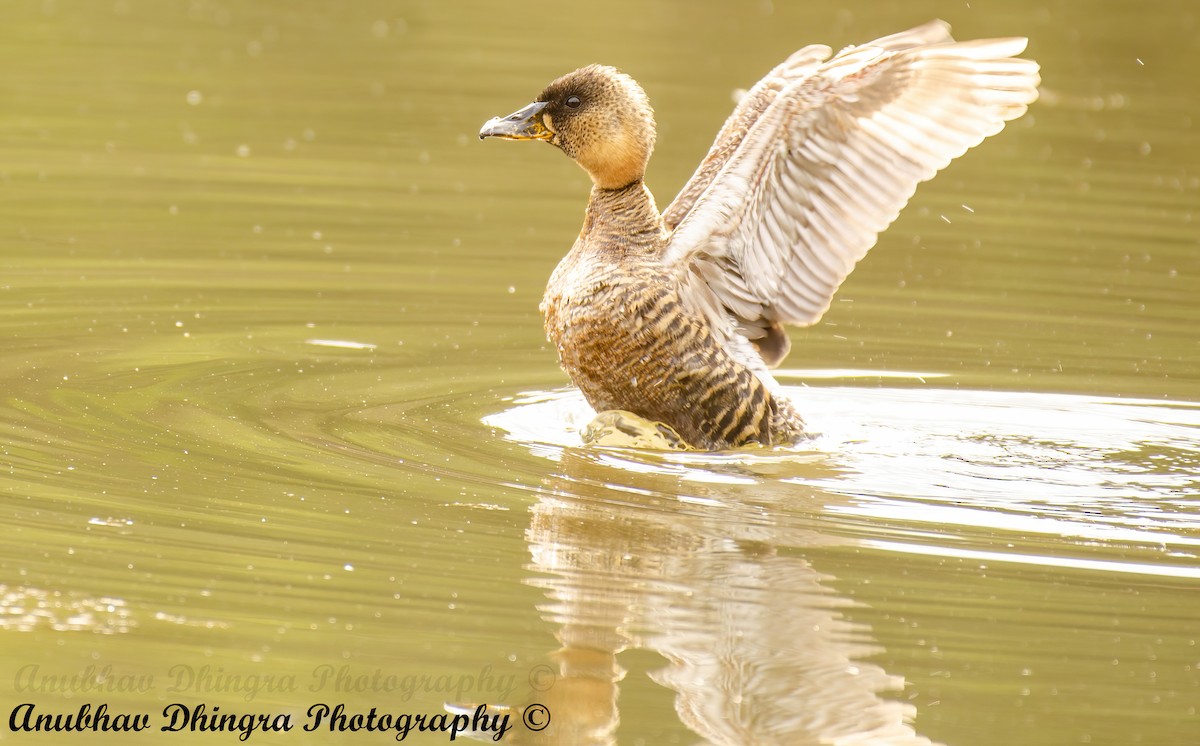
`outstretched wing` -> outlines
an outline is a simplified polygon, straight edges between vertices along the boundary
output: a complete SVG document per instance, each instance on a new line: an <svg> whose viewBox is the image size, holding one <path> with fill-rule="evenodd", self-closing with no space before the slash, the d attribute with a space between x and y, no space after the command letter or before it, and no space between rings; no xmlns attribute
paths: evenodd
<svg viewBox="0 0 1200 746"><path fill-rule="evenodd" d="M691 209L697 200L741 144L747 133L780 92L792 84L813 76L833 52L827 45L809 45L799 50L765 76L740 98L735 109L721 129L697 171L663 213L667 228L673 230ZM876 40L869 45L886 51L904 49L920 45L953 41L948 24L938 19L915 28Z"/></svg>
<svg viewBox="0 0 1200 746"><path fill-rule="evenodd" d="M753 340L768 365L776 364L786 353L787 339L780 324L814 324L828 308L835 291L911 197L917 185L1024 112L1037 97L1038 65L1013 56L1025 50L1026 39L1014 38L953 42L947 24L936 22L843 51L823 63L817 56L821 48L806 47L772 72L742 100L693 179L663 213L669 227L674 229L663 260L678 271L681 293L690 306L707 314L717 330L725 330L727 346L744 348L739 336Z"/></svg>

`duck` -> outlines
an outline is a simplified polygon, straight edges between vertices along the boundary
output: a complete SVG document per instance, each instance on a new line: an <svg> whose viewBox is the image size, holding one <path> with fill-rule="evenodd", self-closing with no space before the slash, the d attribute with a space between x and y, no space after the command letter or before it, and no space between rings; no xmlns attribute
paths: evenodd
<svg viewBox="0 0 1200 746"><path fill-rule="evenodd" d="M947 22L934 21L836 53L824 45L805 45L743 94L694 174L662 211L644 181L656 137L655 113L643 88L632 77L610 66L591 64L553 80L526 107L484 123L478 137L547 142L574 160L592 179L580 234L551 275L541 305L547 337L556 348L562 367L597 412L626 412L669 427L690 447L706 450L795 445L807 435L804 419L770 371L790 352L787 325L806 326L820 321L840 285L909 200L919 185L1024 112L1038 98L1039 65L1020 56L1028 42L1022 36L955 42Z"/></svg>

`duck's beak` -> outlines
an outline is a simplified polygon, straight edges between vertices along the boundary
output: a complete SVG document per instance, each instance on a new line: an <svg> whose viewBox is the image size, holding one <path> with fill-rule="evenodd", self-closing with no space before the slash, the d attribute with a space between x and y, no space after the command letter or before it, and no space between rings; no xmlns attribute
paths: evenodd
<svg viewBox="0 0 1200 746"><path fill-rule="evenodd" d="M481 140L487 137L496 137L515 140L549 140L555 134L546 126L542 113L548 104L544 102L535 102L505 117L495 117L484 124L479 134Z"/></svg>

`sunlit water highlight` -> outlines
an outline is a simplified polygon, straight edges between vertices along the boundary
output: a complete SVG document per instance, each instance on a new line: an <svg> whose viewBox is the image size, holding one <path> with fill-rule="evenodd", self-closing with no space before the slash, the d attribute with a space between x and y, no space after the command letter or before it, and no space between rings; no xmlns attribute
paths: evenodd
<svg viewBox="0 0 1200 746"><path fill-rule="evenodd" d="M854 520L906 525L913 541L941 543L960 528L1060 537L1087 542L1125 542L1157 550L1157 565L1092 562L1088 567L1200 578L1195 532L1200 524L1200 404L1076 395L976 391L939 388L873 388L814 386L787 389L817 436L792 448L758 449L707 454L608 449L599 460L631 473L674 474L690 482L752 485L763 479L780 480L853 499L825 507L830 514ZM540 455L553 459L580 444L578 431L594 414L577 391L523 393L509 409L484 419ZM1073 566L1073 559L1014 554L989 554L994 559ZM970 546L955 542L936 551L953 556L973 556ZM933 551L893 541L872 544L893 551ZM826 473L813 475L814 463Z"/></svg>

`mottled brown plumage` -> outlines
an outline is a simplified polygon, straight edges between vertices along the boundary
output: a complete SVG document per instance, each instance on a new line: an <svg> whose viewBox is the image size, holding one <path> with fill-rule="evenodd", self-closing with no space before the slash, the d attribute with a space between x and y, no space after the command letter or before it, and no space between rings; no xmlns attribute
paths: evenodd
<svg viewBox="0 0 1200 746"><path fill-rule="evenodd" d="M686 442L698 448L717 449L754 442L768 444L793 441L803 433L803 423L785 399L775 397L751 370L734 360L714 336L705 317L687 307L675 289L663 280L672 274L660 261L667 236L650 192L640 180L617 190L594 188L579 239L551 276L541 307L548 337L557 347L562 365L597 411L622 409L671 426Z"/></svg>
<svg viewBox="0 0 1200 746"><path fill-rule="evenodd" d="M564 368L596 410L624 410L670 425L691 445L707 449L792 443L803 434L803 422L768 371L786 355L789 344L784 323L814 324L827 308L834 291L921 182L1023 111L1037 96L1037 64L1012 57L1024 48L1023 38L955 43L944 23L937 21L834 55L825 47L805 47L771 72L740 101L698 171L662 214L642 180L655 138L653 112L639 84L613 68L591 65L553 81L529 107L486 123L479 136L547 140L587 170L594 183L580 236L551 276L541 308Z"/></svg>

